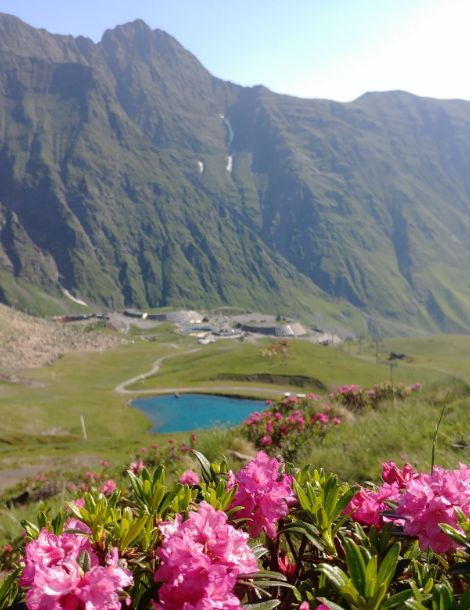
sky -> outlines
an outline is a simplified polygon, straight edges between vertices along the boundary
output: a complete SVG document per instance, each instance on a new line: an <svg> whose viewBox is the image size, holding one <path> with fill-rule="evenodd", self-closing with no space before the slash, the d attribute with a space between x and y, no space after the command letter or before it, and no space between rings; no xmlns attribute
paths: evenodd
<svg viewBox="0 0 470 610"><path fill-rule="evenodd" d="M83 35L99 41L105 29L140 18L153 28L165 30L196 56L213 75L243 85L263 84L274 91L304 97L350 101L369 91L405 90L418 95L448 99L455 98L470 100L470 81L468 77L470 54L470 0L80 0L0 0L0 12L13 14L35 27L42 27L53 33Z"/></svg>

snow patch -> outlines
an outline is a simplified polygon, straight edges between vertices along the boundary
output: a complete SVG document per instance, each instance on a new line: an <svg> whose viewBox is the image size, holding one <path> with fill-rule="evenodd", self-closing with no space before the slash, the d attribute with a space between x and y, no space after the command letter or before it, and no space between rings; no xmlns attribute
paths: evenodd
<svg viewBox="0 0 470 610"><path fill-rule="evenodd" d="M205 167L204 162L203 162L199 160L198 163L199 174L202 175L204 173Z"/></svg>
<svg viewBox="0 0 470 610"><path fill-rule="evenodd" d="M87 306L88 306L87 303L80 299L74 297L67 289L63 288L62 287L63 294L72 301L80 305Z"/></svg>
<svg viewBox="0 0 470 610"><path fill-rule="evenodd" d="M227 157L227 161L226 168L227 172L231 173L232 172L233 164L233 157L234 156L230 155Z"/></svg>
<svg viewBox="0 0 470 610"><path fill-rule="evenodd" d="M218 115L220 116L220 117L223 121L227 130L227 137L228 135L227 141L227 145L229 149L232 144L234 137L234 132L230 122L223 114Z"/></svg>

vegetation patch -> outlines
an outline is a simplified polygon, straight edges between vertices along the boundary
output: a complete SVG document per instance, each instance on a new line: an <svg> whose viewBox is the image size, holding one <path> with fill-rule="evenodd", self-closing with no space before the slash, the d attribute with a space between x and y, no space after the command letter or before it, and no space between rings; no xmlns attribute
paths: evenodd
<svg viewBox="0 0 470 610"><path fill-rule="evenodd" d="M211 381L238 381L255 383L272 384L280 386L296 386L300 388L305 388L321 390L327 390L326 386L320 380L313 377L300 375L288 375L265 373L243 374L227 374L221 373L210 378Z"/></svg>

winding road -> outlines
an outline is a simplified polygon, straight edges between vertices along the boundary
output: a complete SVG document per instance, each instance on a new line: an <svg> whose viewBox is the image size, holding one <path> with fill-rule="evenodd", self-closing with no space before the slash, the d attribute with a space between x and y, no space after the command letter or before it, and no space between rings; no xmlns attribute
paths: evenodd
<svg viewBox="0 0 470 610"><path fill-rule="evenodd" d="M211 385L206 386L170 387L137 390L137 389L130 390L126 387L131 385L155 374L159 372L162 364L167 359L196 352L202 348L195 348L187 351L161 357L155 361L148 372L135 376L119 384L114 388L114 392L127 395L154 395L184 393L196 392L223 393L229 392L240 393L253 392L275 396L282 396L286 393L282 390L278 390L263 387L251 386L233 386L229 385L215 386ZM177 347L173 344L172 347Z"/></svg>

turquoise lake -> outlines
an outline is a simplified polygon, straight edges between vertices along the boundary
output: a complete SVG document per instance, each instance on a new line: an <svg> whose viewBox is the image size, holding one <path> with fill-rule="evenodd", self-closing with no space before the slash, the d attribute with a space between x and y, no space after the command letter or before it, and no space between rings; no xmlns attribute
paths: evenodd
<svg viewBox="0 0 470 610"><path fill-rule="evenodd" d="M160 396L151 398L139 399L132 401L132 406L142 411L152 422L152 432L166 432L189 431L211 427L215 425L229 426L239 424L252 412L263 410L265 406L264 401L231 398L213 395L193 394L182 394L177 397L173 395Z"/></svg>

